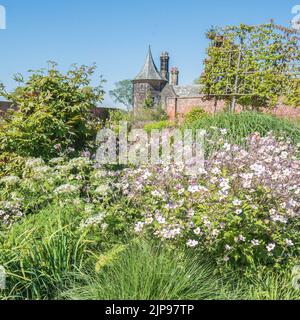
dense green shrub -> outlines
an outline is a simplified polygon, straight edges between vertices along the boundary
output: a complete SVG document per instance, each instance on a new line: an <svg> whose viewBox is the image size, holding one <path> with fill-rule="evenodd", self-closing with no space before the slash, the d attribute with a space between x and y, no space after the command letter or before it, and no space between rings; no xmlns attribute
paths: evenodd
<svg viewBox="0 0 300 320"><path fill-rule="evenodd" d="M156 108L141 108L137 110L135 110L133 115L134 121L135 123L142 122L160 121L164 121L168 120L168 116L164 109L160 106Z"/></svg>
<svg viewBox="0 0 300 320"><path fill-rule="evenodd" d="M185 115L184 122L187 125L201 119L205 118L209 116L203 109L199 107L195 107L194 109Z"/></svg>
<svg viewBox="0 0 300 320"><path fill-rule="evenodd" d="M0 127L0 153L4 152L15 153L21 156L40 157L47 159L57 156L66 149L79 151L84 149L92 139L94 140L96 132L96 123L91 114L92 109L96 106L98 102L102 101L104 92L101 85L95 88L91 87L91 77L95 71L95 67L75 66L65 74L59 72L56 68L56 64L53 63L48 71L32 71L31 76L25 81L22 76L17 76L15 80L22 84L13 93L7 93L2 86L0 94L13 103L18 109L10 112L5 118Z"/></svg>
<svg viewBox="0 0 300 320"><path fill-rule="evenodd" d="M148 124L146 124L144 128L147 133L151 133L152 130L160 130L173 128L177 125L173 122L169 121L165 120L166 121L160 121Z"/></svg>

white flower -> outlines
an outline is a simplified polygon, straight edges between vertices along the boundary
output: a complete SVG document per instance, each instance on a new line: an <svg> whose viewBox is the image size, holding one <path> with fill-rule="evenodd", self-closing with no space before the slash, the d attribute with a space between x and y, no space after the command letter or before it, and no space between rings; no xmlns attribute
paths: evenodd
<svg viewBox="0 0 300 320"><path fill-rule="evenodd" d="M185 189L183 188L178 190L178 195L182 195L185 191Z"/></svg>
<svg viewBox="0 0 300 320"><path fill-rule="evenodd" d="M228 245L225 245L225 250L228 251L232 250L232 247Z"/></svg>
<svg viewBox="0 0 300 320"><path fill-rule="evenodd" d="M230 189L229 180L230 179L222 179L221 183L220 184L221 189L222 187L222 191L226 191Z"/></svg>
<svg viewBox="0 0 300 320"><path fill-rule="evenodd" d="M195 193L203 191L203 192L207 192L208 190L208 189L202 186L189 186L188 191L191 193Z"/></svg>
<svg viewBox="0 0 300 320"><path fill-rule="evenodd" d="M166 220L163 216L159 215L158 216L157 214L156 219L159 224L165 224Z"/></svg>
<svg viewBox="0 0 300 320"><path fill-rule="evenodd" d="M259 246L260 243L259 240L253 239L251 242L252 245L255 246Z"/></svg>
<svg viewBox="0 0 300 320"><path fill-rule="evenodd" d="M195 235L201 235L202 233L201 228L196 228L194 231Z"/></svg>
<svg viewBox="0 0 300 320"><path fill-rule="evenodd" d="M286 224L288 223L288 219L287 219L281 215L277 214L279 215L272 215L271 217L272 221L276 222L280 222L281 223Z"/></svg>
<svg viewBox="0 0 300 320"><path fill-rule="evenodd" d="M101 213L99 214L89 218L85 221L82 223L81 224L81 229L86 228L90 226L95 226L101 224L104 218L105 218L105 214L103 213Z"/></svg>
<svg viewBox="0 0 300 320"><path fill-rule="evenodd" d="M233 202L234 207L235 206L239 206L242 205L242 201L241 201L237 199L236 198Z"/></svg>
<svg viewBox="0 0 300 320"><path fill-rule="evenodd" d="M153 217L150 216L145 219L145 224L148 225L152 224L154 220Z"/></svg>
<svg viewBox="0 0 300 320"><path fill-rule="evenodd" d="M264 172L265 174L266 168L264 166L258 163L253 164L255 165L250 166L250 169L255 172L255 173L257 176L261 176Z"/></svg>
<svg viewBox="0 0 300 320"><path fill-rule="evenodd" d="M67 184L63 185L59 187L54 190L54 194L70 194L78 191L78 186L70 185L71 184Z"/></svg>
<svg viewBox="0 0 300 320"><path fill-rule="evenodd" d="M213 172L211 173L217 175L221 173L220 169L216 167L214 168L213 168L211 172Z"/></svg>
<svg viewBox="0 0 300 320"><path fill-rule="evenodd" d="M241 215L243 212L243 210L239 209L237 211L236 209L236 214L239 215Z"/></svg>
<svg viewBox="0 0 300 320"><path fill-rule="evenodd" d="M0 181L0 182L10 186L17 184L20 180L17 176L7 176L3 177Z"/></svg>
<svg viewBox="0 0 300 320"><path fill-rule="evenodd" d="M292 240L286 239L285 241L287 246L291 247L295 245L294 244Z"/></svg>
<svg viewBox="0 0 300 320"><path fill-rule="evenodd" d="M192 248L198 246L199 242L195 240L188 240L187 245L187 246Z"/></svg>
<svg viewBox="0 0 300 320"><path fill-rule="evenodd" d="M105 185L102 185L98 186L96 190L95 191L96 194L103 195L107 195L110 189L110 187L109 186L104 184Z"/></svg>
<svg viewBox="0 0 300 320"><path fill-rule="evenodd" d="M156 191L152 191L151 194L153 197L161 197L161 193L160 192L155 190Z"/></svg>
<svg viewBox="0 0 300 320"><path fill-rule="evenodd" d="M272 252L275 248L277 246L273 243L272 243L268 244L268 246L266 248L268 252Z"/></svg>
<svg viewBox="0 0 300 320"><path fill-rule="evenodd" d="M217 237L220 233L220 231L216 229L215 228L212 232L212 236Z"/></svg>
<svg viewBox="0 0 300 320"><path fill-rule="evenodd" d="M240 235L238 239L239 241L244 242L246 241L246 238L242 235Z"/></svg>
<svg viewBox="0 0 300 320"><path fill-rule="evenodd" d="M228 130L226 129L220 129L220 131L222 135L226 135L228 132Z"/></svg>
<svg viewBox="0 0 300 320"><path fill-rule="evenodd" d="M148 180L148 178L152 176L152 175L147 169L142 176L142 177L144 180Z"/></svg>
<svg viewBox="0 0 300 320"><path fill-rule="evenodd" d="M227 143L225 143L223 147L226 151L230 151L231 149L231 145Z"/></svg>
<svg viewBox="0 0 300 320"><path fill-rule="evenodd" d="M288 152L284 151L286 152L282 152L281 157L283 159L287 159L288 157Z"/></svg>
<svg viewBox="0 0 300 320"><path fill-rule="evenodd" d="M231 259L227 256L226 256L223 258L224 262L227 262Z"/></svg>
<svg viewBox="0 0 300 320"><path fill-rule="evenodd" d="M144 227L144 223L142 222L138 222L135 226L135 232L138 233L142 232Z"/></svg>
<svg viewBox="0 0 300 320"><path fill-rule="evenodd" d="M189 209L187 213L187 215L190 219L191 218L195 215L195 213L193 209Z"/></svg>
<svg viewBox="0 0 300 320"><path fill-rule="evenodd" d="M104 231L106 231L109 225L107 223L103 223L101 226L101 229Z"/></svg>

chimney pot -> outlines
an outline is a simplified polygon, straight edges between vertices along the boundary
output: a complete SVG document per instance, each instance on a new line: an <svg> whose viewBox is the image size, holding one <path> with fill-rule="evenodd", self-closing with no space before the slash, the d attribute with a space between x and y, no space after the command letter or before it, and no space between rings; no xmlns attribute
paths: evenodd
<svg viewBox="0 0 300 320"><path fill-rule="evenodd" d="M168 52L162 52L161 55L160 59L161 63L161 74L169 83L169 56Z"/></svg>
<svg viewBox="0 0 300 320"><path fill-rule="evenodd" d="M171 85L176 86L179 84L179 72L178 68L173 67L171 70Z"/></svg>

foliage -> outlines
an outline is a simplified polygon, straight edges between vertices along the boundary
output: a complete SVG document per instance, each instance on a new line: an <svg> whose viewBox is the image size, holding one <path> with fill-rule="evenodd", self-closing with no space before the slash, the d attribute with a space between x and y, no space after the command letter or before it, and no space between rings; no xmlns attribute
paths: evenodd
<svg viewBox="0 0 300 320"><path fill-rule="evenodd" d="M284 103L291 106L300 106L300 80L298 77L297 79L293 79L290 81L290 85L291 89L285 96L284 99Z"/></svg>
<svg viewBox="0 0 300 320"><path fill-rule="evenodd" d="M113 99L115 103L120 103L126 106L129 111L133 106L133 85L131 80L122 80L124 81L120 81L115 84L116 88L115 89L110 91L109 93L110 95Z"/></svg>
<svg viewBox="0 0 300 320"><path fill-rule="evenodd" d="M124 122L131 123L132 121L132 119L131 114L122 110L114 110L109 112L109 117L105 123L105 126L108 128L114 129L114 130L118 131L120 123L123 121Z"/></svg>
<svg viewBox="0 0 300 320"><path fill-rule="evenodd" d="M270 136L263 138L256 134L249 138L245 149L238 146L231 145L223 138L222 149L211 156L206 162L205 169L199 177L186 176L180 167L173 166L163 167L149 165L144 170L128 171L124 178L126 182L126 192L131 200L133 206L141 209L142 218L135 226L135 231L139 234L145 233L158 238L162 241L193 248L202 247L213 253L221 264L227 263L237 267L254 267L258 265L263 265L268 267L285 268L299 256L299 237L300 179L299 160L295 159L296 151L294 146L283 141L278 142ZM221 130L225 137L227 133Z"/></svg>
<svg viewBox="0 0 300 320"><path fill-rule="evenodd" d="M119 243L121 238L124 240L129 232L128 225L134 224L137 209L130 207L126 198L121 197L122 186L118 182L119 171L112 171L108 168L104 168L100 167L85 154L85 157L75 158L68 160L61 158L52 159L47 165L42 159L29 159L24 163L23 174L20 176L9 175L5 176L0 179L0 229L10 227L23 218L29 215L33 215L46 208L52 205L67 206L72 205L77 206L83 203L89 213L89 217L82 224L82 229L92 231L97 230L97 234L103 238L108 239L107 246L111 246L114 242Z"/></svg>
<svg viewBox="0 0 300 320"><path fill-rule="evenodd" d="M78 232L78 225L85 212L80 204L77 208L70 206L63 207L57 206L50 207L43 211L38 215L30 216L24 219L21 224L16 224L6 232L4 236L0 238L0 264L4 266L7 274L7 289L5 292L5 299L56 299L60 290L62 290L67 286L73 272L79 272L88 259L87 248L88 240L85 232Z"/></svg>
<svg viewBox="0 0 300 320"><path fill-rule="evenodd" d="M145 99L143 103L143 108L146 109L153 109L155 105L155 103L154 98L151 92L149 91L148 91Z"/></svg>
<svg viewBox="0 0 300 320"><path fill-rule="evenodd" d="M152 123L150 123L145 125L144 129L147 133L151 133L152 130L157 130L162 131L160 130L173 128L177 125L173 122L168 121L164 120L166 121L160 121Z"/></svg>
<svg viewBox="0 0 300 320"><path fill-rule="evenodd" d="M4 152L0 156L0 178L3 176L9 175L11 174L19 176L21 175L24 167L24 163L26 162L26 159L17 155L18 154Z"/></svg>
<svg viewBox="0 0 300 320"><path fill-rule="evenodd" d="M291 139L292 143L296 144L300 142L300 127L288 120L278 118L270 115L253 112L244 112L237 114L235 114L229 113L220 113L206 118L200 119L191 123L185 124L185 128L194 129L202 129L206 131L209 137L206 146L207 153L211 153L216 149L216 145L214 142L218 140L222 136L219 131L214 129L219 128L226 129L227 133L226 137L229 143L235 144L244 145L246 138L253 133L256 132L265 137L270 131L276 136L285 136Z"/></svg>
<svg viewBox="0 0 300 320"><path fill-rule="evenodd" d="M193 110L186 114L184 120L185 124L193 123L194 122L200 119L208 117L208 114L200 107L195 107Z"/></svg>
<svg viewBox="0 0 300 320"><path fill-rule="evenodd" d="M25 81L21 75L16 76L15 80L21 84L13 93L7 93L3 88L0 92L3 96L13 103L18 109L10 113L4 120L0 127L0 152L16 153L21 156L38 157L42 157L48 159L59 155L61 151L69 148L72 150L82 150L87 147L89 141L93 140L96 132L96 124L92 117L91 112L98 102L102 101L104 92L101 85L95 88L91 87L91 77L95 71L95 66L91 67L84 66L78 67L74 65L66 74L57 71L55 63L51 63L50 70L31 71L29 79Z"/></svg>
<svg viewBox="0 0 300 320"><path fill-rule="evenodd" d="M99 273L94 273L80 279L75 287L63 294L69 299L84 300L175 300L208 299L216 293L217 283L218 278L213 275L213 267L208 263L204 257L189 257L180 251L176 255L169 249L162 246L152 245L144 241L133 242L119 257L117 261Z"/></svg>
<svg viewBox="0 0 300 320"><path fill-rule="evenodd" d="M7 273L7 289L0 293L2 299L183 299L299 299L299 293L291 288L291 269L299 262L300 164L296 157L300 141L299 126L267 115L246 112L239 114L224 113L211 117L205 117L187 124L182 128L203 129L207 130L206 143L207 152L204 170L201 166L197 177L188 176L181 168L173 165L166 167L149 165L137 168L133 167L101 166L94 161L91 152L84 150L77 159L62 155L47 161L40 158L27 158L8 153L2 154L0 162L0 265L4 266ZM168 128L172 123L164 121L147 125L145 130ZM129 115L119 112L112 112L110 122L114 124Z"/></svg>
<svg viewBox="0 0 300 320"><path fill-rule="evenodd" d="M278 26L272 23L255 26L239 25L241 26L229 26L223 29L217 28L212 28L206 35L212 41L207 51L208 56L205 62L205 70L201 78L201 82L204 86L204 92L210 97L215 97L219 100L224 99L230 102L232 111L234 111L236 102L243 106L258 109L262 107L274 107L282 96L288 94L296 97L295 87L293 84L295 77L295 73L299 72L297 65L300 59L299 40L294 30ZM291 99L291 102L298 104L296 100Z"/></svg>
<svg viewBox="0 0 300 320"><path fill-rule="evenodd" d="M152 109L142 108L134 111L133 121L135 125L136 124L142 123L142 127L144 127L145 123L145 122L149 122L158 121L158 122L162 121L166 121L168 120L168 116L164 109L160 106Z"/></svg>

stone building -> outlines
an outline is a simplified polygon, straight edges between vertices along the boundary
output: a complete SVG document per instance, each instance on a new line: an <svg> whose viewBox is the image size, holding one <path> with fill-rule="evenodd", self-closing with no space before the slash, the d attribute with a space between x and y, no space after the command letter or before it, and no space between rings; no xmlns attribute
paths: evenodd
<svg viewBox="0 0 300 320"><path fill-rule="evenodd" d="M170 58L167 52L162 52L160 59L160 70L157 69L150 48L149 49L145 63L141 71L133 81L134 111L143 108L145 99L151 97L154 103L154 107L162 106L162 107L167 113L170 119L183 118L187 113L196 108L201 108L210 113L215 113L221 111L225 108L225 101L218 101L218 105L215 105L214 100L207 100L205 95L203 94L200 85L193 85L183 86L179 85L179 70L176 68L169 69L169 64ZM300 118L300 108L294 108L286 106L281 102L277 107L272 110L265 110L265 112L284 117L295 118ZM237 110L241 110L241 108L237 106Z"/></svg>
<svg viewBox="0 0 300 320"><path fill-rule="evenodd" d="M212 104L204 100L204 95L201 94L201 86L199 85L179 86L179 69L174 67L170 71L169 64L170 58L168 52L163 52L160 57L160 70L157 68L152 55L151 48L149 48L145 63L142 69L133 81L134 111L136 111L143 107L145 100L150 98L153 99L154 107L158 107L160 105L168 114L171 119L182 116L193 109L200 106L205 108L204 103L210 111Z"/></svg>

